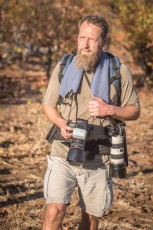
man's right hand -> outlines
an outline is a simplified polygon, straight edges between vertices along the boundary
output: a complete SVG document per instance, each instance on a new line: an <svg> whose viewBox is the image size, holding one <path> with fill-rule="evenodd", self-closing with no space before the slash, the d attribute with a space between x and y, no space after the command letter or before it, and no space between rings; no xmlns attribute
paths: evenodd
<svg viewBox="0 0 153 230"><path fill-rule="evenodd" d="M45 105L43 105L43 110L46 115L48 118L52 123L57 125L61 130L61 135L66 139L72 138L72 136L73 128L68 126L67 125L67 121L62 118L58 111L56 107L48 105L43 104Z"/></svg>
<svg viewBox="0 0 153 230"><path fill-rule="evenodd" d="M60 127L61 129L61 134L65 139L69 139L72 138L73 128L68 126L66 121L63 121Z"/></svg>

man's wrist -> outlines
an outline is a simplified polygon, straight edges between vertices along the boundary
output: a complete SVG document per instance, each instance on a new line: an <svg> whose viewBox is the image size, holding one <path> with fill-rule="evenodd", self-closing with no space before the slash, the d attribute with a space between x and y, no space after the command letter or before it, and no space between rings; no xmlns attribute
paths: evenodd
<svg viewBox="0 0 153 230"><path fill-rule="evenodd" d="M108 111L108 115L111 116L115 116L115 106L111 105L109 105Z"/></svg>
<svg viewBox="0 0 153 230"><path fill-rule="evenodd" d="M66 120L62 119L60 119L58 123L58 127L61 129L64 123L65 124L66 124Z"/></svg>

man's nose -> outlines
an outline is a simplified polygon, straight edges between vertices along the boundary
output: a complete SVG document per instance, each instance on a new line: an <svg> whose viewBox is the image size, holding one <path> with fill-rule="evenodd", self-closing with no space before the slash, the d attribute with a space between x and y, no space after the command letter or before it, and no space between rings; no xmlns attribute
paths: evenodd
<svg viewBox="0 0 153 230"><path fill-rule="evenodd" d="M85 39L84 42L83 46L84 44L84 48L89 48L90 47L89 40L90 39Z"/></svg>

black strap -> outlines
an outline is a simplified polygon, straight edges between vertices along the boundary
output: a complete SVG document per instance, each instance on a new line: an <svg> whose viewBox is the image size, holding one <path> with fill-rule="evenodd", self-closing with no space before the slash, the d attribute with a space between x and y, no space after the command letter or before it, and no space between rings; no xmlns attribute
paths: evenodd
<svg viewBox="0 0 153 230"><path fill-rule="evenodd" d="M116 77L119 78L121 78L120 70L116 63L116 61L114 57L112 59L113 70L114 69Z"/></svg>
<svg viewBox="0 0 153 230"><path fill-rule="evenodd" d="M115 80L119 80L120 82L120 77L114 76L112 78L111 76L110 83L111 85Z"/></svg>
<svg viewBox="0 0 153 230"><path fill-rule="evenodd" d="M118 95L118 103L117 103L119 107L121 104L121 79L120 68L117 66L116 61L114 57L111 57L113 67L115 74L115 76L113 77L111 77L110 81L110 85L113 81L117 80L118 81L119 89L117 87L115 83L114 84L115 87Z"/></svg>
<svg viewBox="0 0 153 230"><path fill-rule="evenodd" d="M58 75L59 77L59 82L61 83L62 80L64 76L63 75L63 71L68 59L70 55L69 55L65 56L65 57L63 61L60 65L60 70Z"/></svg>
<svg viewBox="0 0 153 230"><path fill-rule="evenodd" d="M84 71L85 78L90 89L90 86L91 84L88 77L86 71Z"/></svg>
<svg viewBox="0 0 153 230"><path fill-rule="evenodd" d="M115 74L115 75L116 76L112 77L111 82L115 81L113 80L118 80L119 83L119 87L120 91L119 93L117 89L117 91L120 97L121 91L121 79L120 68L117 66L115 58L113 58L115 57L111 58L113 67Z"/></svg>
<svg viewBox="0 0 153 230"><path fill-rule="evenodd" d="M70 108L68 118L68 122L70 119L70 115L71 113L73 100L76 94L75 93L74 94L72 90L70 93L70 100L71 100L70 104Z"/></svg>
<svg viewBox="0 0 153 230"><path fill-rule="evenodd" d="M74 100L76 104L76 119L78 115L78 103L77 94L75 94Z"/></svg>

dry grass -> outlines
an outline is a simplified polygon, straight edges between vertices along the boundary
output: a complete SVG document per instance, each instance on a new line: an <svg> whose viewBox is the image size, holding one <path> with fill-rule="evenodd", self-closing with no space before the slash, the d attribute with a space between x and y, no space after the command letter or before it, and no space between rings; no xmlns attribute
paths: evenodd
<svg viewBox="0 0 153 230"><path fill-rule="evenodd" d="M46 157L50 150L49 144L45 140L45 136L50 125L42 113L40 102L43 98L39 95L35 101L35 96L31 99L26 99L26 104L13 104L10 97L9 104L0 104L0 107L0 161L0 230L38 230L42 229L42 224L44 216L43 180L46 167ZM115 197L113 206L106 212L104 217L100 219L100 224L99 229L108 230L151 230L153 225L152 219L153 205L153 193L152 195L153 173L152 167L153 159L153 142L152 138L153 134L153 115L152 106L153 102L152 93L142 89L139 93L141 99L142 109L141 118L137 121L127 123L127 137L129 149L129 163L127 180L114 180L114 191ZM73 195L71 205L68 207L66 216L63 225L65 230L74 230L78 227L80 216L80 209L77 204L77 190ZM17 96L15 102L19 102Z"/></svg>

